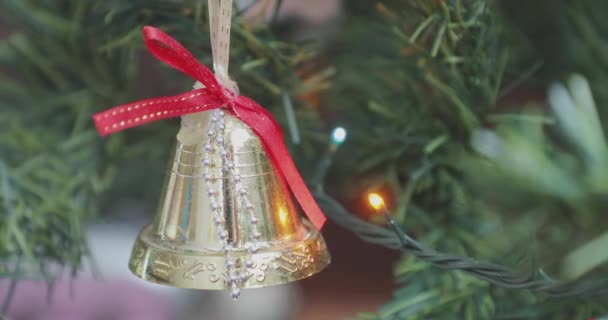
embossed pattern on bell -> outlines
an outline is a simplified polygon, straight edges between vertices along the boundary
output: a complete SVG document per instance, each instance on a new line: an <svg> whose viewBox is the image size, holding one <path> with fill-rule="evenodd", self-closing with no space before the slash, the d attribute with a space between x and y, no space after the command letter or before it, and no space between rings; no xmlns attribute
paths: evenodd
<svg viewBox="0 0 608 320"><path fill-rule="evenodd" d="M227 289L228 277L225 265L227 260L210 205L210 197L206 178L210 177L215 190L213 196L221 210L230 248L231 263L243 281L243 288L258 287L289 282L309 276L323 269L331 261L322 237L295 208L289 192L275 171L259 139L246 125L230 115L226 115L221 137L226 146L223 157L215 151L207 156L209 171L205 172L205 146L207 137L203 135L193 144L185 145L178 142L167 175L155 223L143 229L133 250L130 267L137 276L155 282L182 287L204 289ZM232 162L240 177L241 191L235 188L233 173L226 169L226 161ZM251 217L247 212L253 212L257 220L256 227L252 228ZM248 248L254 244L259 250L254 253L248 253ZM244 192L253 210L242 201Z"/></svg>

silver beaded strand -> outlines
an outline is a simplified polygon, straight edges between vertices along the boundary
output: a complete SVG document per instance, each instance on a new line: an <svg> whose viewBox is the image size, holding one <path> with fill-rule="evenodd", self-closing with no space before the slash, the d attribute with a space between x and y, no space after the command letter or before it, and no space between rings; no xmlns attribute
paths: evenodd
<svg viewBox="0 0 608 320"><path fill-rule="evenodd" d="M258 229L258 219L255 215L254 206L248 196L248 190L243 184L239 172L234 163L228 156L227 148L223 139L225 127L225 111L221 110L217 111L217 126L216 126L218 137L215 142L224 163L225 167L229 173L234 184L241 201L248 213L252 230L251 229L252 242L248 248L249 255L245 258L245 266L249 269L254 267L252 255L258 252L258 248L255 243L261 238L261 234ZM236 296L238 297L239 291L235 282L243 283L250 277L247 271L244 271L234 277L236 281L232 283L233 298L236 290Z"/></svg>
<svg viewBox="0 0 608 320"><path fill-rule="evenodd" d="M204 159L203 157L204 177L206 182L207 192L210 202L210 208L214 218L214 223L218 233L218 237L221 241L223 246L223 251L226 257L226 265L227 281L232 290L231 294L234 299L238 298L240 294L237 281L235 269L236 263L234 259L230 256L231 248L228 239L229 234L226 227L224 218L222 214L223 209L217 199L217 191L213 188L217 178L213 176L212 168L216 165L211 162L210 154L215 153L214 143L219 139L223 140L223 134L215 132L220 115L217 109L210 116L207 134L207 141L203 147Z"/></svg>

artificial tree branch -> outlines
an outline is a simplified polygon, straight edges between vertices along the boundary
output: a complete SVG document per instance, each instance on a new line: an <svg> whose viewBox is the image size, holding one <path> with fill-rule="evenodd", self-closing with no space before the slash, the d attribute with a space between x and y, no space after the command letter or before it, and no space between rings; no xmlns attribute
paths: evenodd
<svg viewBox="0 0 608 320"><path fill-rule="evenodd" d="M423 245L406 234L393 219L390 215L386 215L388 224L391 230L385 228L378 225L363 221L351 213L338 202L319 188L315 192L315 197L330 219L339 225L352 231L362 240L413 255L437 268L453 271L461 271L475 277L489 282L497 286L509 289L525 289L544 294L554 298L590 296L608 294L608 279L601 279L581 281L563 282L546 277L538 276L542 273L536 272L525 275L520 275L505 266L482 261L469 257L440 252Z"/></svg>

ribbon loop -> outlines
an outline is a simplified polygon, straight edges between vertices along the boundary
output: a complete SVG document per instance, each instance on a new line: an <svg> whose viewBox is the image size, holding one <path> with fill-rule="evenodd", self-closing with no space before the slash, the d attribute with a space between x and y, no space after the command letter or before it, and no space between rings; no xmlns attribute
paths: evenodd
<svg viewBox="0 0 608 320"><path fill-rule="evenodd" d="M221 87L211 71L206 67L198 62L192 54L176 40L160 30L150 26L145 26L143 29L144 40L147 48L157 59L177 70L201 82L206 87L219 94L222 94Z"/></svg>

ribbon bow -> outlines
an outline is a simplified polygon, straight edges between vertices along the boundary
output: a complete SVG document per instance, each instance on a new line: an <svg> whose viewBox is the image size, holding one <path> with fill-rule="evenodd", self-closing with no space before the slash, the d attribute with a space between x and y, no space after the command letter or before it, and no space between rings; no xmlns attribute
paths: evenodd
<svg viewBox="0 0 608 320"><path fill-rule="evenodd" d="M279 125L269 112L250 98L236 94L232 90L222 86L211 71L206 67L198 62L190 52L174 39L160 30L146 25L143 30L144 40L149 51L159 60L199 81L206 87L174 96L153 98L123 105L95 114L93 118L98 132L102 136L155 121L218 108L225 106L230 113L250 127L261 140L271 162L281 178L286 182L306 215L318 230L322 227L326 219L307 187L299 173L283 141L283 134Z"/></svg>

